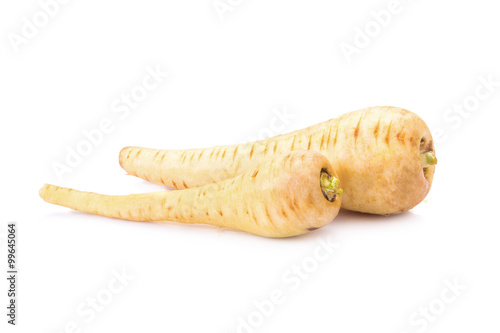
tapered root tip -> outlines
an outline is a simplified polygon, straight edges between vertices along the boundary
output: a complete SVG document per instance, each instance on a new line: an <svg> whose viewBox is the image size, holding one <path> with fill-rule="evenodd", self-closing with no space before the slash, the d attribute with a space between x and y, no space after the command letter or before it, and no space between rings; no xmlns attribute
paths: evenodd
<svg viewBox="0 0 500 333"><path fill-rule="evenodd" d="M55 187L52 185L48 184L44 184L44 185L39 191L39 196L45 201L47 201L48 194L50 191L51 187Z"/></svg>
<svg viewBox="0 0 500 333"><path fill-rule="evenodd" d="M127 154L131 147L125 147L120 151L119 156L119 163L122 168L123 168L124 162L126 158L125 158Z"/></svg>

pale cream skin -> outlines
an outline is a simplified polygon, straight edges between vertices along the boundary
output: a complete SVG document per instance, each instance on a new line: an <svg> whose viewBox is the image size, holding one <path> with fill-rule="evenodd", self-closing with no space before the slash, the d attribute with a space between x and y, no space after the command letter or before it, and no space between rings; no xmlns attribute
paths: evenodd
<svg viewBox="0 0 500 333"><path fill-rule="evenodd" d="M342 193L339 180L326 157L317 152L307 151L294 151L274 158L236 177L212 184L185 190L115 196L84 192L46 184L40 191L40 195L45 201L84 212L110 217L138 221L175 221L185 223L200 223L236 229L267 237L288 237L303 234L327 225L337 216L341 205Z"/></svg>
<svg viewBox="0 0 500 333"><path fill-rule="evenodd" d="M296 150L310 150L320 152L326 156L339 176L344 190L342 207L349 210L382 215L400 213L411 209L423 200L430 189L437 160L431 134L425 122L414 113L397 107L372 107L355 111L313 126L287 134L256 142L238 145L186 150L162 150L133 147L124 148L120 154L120 164L130 174L155 183L179 189L195 187L220 181L242 173L277 155Z"/></svg>

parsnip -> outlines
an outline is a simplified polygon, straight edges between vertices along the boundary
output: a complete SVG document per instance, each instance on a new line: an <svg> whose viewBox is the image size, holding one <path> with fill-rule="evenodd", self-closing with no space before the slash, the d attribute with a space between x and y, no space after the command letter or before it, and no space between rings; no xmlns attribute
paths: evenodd
<svg viewBox="0 0 500 333"><path fill-rule="evenodd" d="M414 113L397 107L372 107L355 111L313 126L287 134L252 143L203 149L179 150L162 150L133 147L124 148L120 154L120 164L130 174L155 183L179 189L194 187L227 179L243 172L276 155L295 150L311 150L320 152L328 158L341 179L345 193L342 202L342 207L351 210L376 214L390 214L403 212L412 208L422 201L429 191L432 183L436 160L432 136L425 122Z"/></svg>
<svg viewBox="0 0 500 333"><path fill-rule="evenodd" d="M302 234L326 225L337 215L340 208L342 192L338 178L328 160L319 153L308 151L296 151L274 158L234 178L196 188L178 191L166 191L153 193L112 196L78 191L46 184L40 191L40 196L47 202L98 215L137 221L174 221L186 223L201 223L237 229L268 237L288 237Z"/></svg>

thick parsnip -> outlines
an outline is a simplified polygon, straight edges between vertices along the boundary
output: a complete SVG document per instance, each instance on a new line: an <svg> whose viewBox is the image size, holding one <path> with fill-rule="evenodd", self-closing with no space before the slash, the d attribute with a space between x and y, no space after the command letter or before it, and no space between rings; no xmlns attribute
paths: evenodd
<svg viewBox="0 0 500 333"><path fill-rule="evenodd" d="M295 151L274 158L234 178L196 188L178 191L166 191L152 193L114 196L78 191L46 184L40 191L40 196L47 202L71 208L79 211L111 217L137 221L174 221L186 223L201 223L237 229L268 237L285 237L299 235L324 226L330 222L338 213L341 203L342 190L337 176L328 160L319 153L308 151Z"/></svg>
<svg viewBox="0 0 500 333"><path fill-rule="evenodd" d="M414 113L397 107L371 107L349 113L316 125L284 135L252 143L203 149L179 150L162 150L133 147L124 148L120 154L120 164L128 173L152 182L179 189L194 187L227 179L243 172L276 155L295 150L311 150L320 152L328 158L341 179L345 193L342 202L342 207L350 210L378 214L390 214L403 212L412 208L422 201L430 190L436 162L432 136L425 122Z"/></svg>

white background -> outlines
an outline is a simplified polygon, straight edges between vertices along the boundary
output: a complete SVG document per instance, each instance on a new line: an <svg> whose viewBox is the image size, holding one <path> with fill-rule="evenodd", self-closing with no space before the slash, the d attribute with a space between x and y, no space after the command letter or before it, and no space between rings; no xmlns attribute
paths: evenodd
<svg viewBox="0 0 500 333"><path fill-rule="evenodd" d="M494 1L401 1L397 12L379 32L371 13L387 9L390 1L294 1L232 0L231 10L220 16L210 1L68 1L38 32L15 50L10 40L14 34L22 36L23 25L42 9L36 0L1 2L0 19L1 200L1 268L6 271L5 233L7 221L17 221L19 241L18 327L6 325L7 280L1 281L2 330L25 332L64 332L69 322L69 332L237 332L240 318L253 317L255 326L240 332L495 332L499 331L500 296L498 194L498 163L500 85L462 116L447 109L473 101L482 76L500 82L499 9ZM418 113L440 137L436 148L439 161L432 190L426 200L410 212L385 218L342 211L329 226L301 237L279 240L205 226L135 223L82 214L42 202L37 191L45 182L112 195L162 190L124 172L117 163L120 148L130 145L172 149L205 147L247 141L269 130L277 108L295 116L279 123L277 135L338 116L343 113L374 105L396 105ZM64 163L67 146L74 147L85 139L81 131L96 129L103 118L110 118L115 126L78 166L58 180L52 168L54 162ZM122 120L112 111L112 103L141 83L148 67L169 71L169 76ZM293 284L283 279L292 267L309 261L320 241L330 239L340 245L292 291ZM134 278L91 319L76 312L92 297L104 295L114 272L124 270ZM275 288L284 292L285 302L274 307L273 313L260 322L254 302L268 299ZM348 60L341 50L342 43L354 44L358 29L372 28L370 41ZM442 293L451 297L446 280L467 287L446 304L440 300ZM417 311L430 307L437 315L423 321Z"/></svg>

